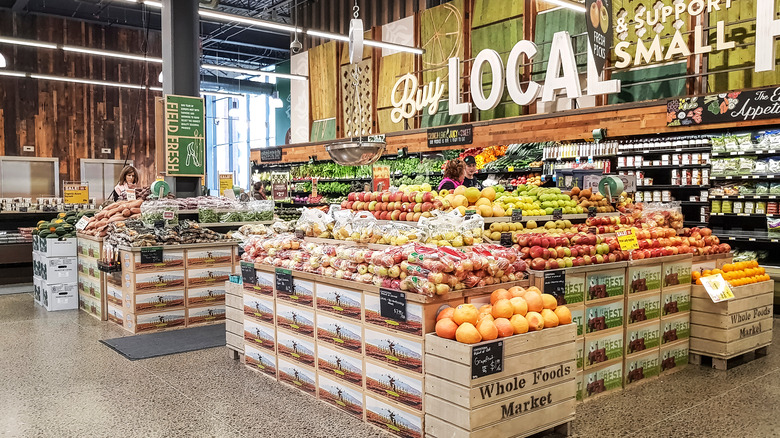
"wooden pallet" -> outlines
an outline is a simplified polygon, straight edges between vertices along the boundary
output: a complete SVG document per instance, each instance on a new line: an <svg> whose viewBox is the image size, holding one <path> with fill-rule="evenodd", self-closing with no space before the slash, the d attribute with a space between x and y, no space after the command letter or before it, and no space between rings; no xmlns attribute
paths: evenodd
<svg viewBox="0 0 780 438"><path fill-rule="evenodd" d="M768 344L765 345L750 351L726 357L712 356L691 352L689 354L689 362L692 364L705 366L709 364L714 368L720 370L727 370L739 365L767 355Z"/></svg>

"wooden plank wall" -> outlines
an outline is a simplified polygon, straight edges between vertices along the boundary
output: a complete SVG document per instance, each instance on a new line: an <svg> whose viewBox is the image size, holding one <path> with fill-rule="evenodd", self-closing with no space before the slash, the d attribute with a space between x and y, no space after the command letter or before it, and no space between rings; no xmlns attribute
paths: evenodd
<svg viewBox="0 0 780 438"><path fill-rule="evenodd" d="M80 179L80 158L133 160L139 170L141 182L147 184L154 181L154 98L159 92L0 76L0 156L59 157L61 181ZM161 65L64 52L59 50L3 45L0 49L7 60L9 70L69 77L160 86L157 81ZM103 27L82 22L49 17L15 15L7 11L0 11L0 28L6 36L139 54L145 37L144 32L114 27ZM149 56L161 57L160 33L149 32ZM35 146L35 152L23 152L23 146ZM103 155L101 148L109 148L111 152Z"/></svg>

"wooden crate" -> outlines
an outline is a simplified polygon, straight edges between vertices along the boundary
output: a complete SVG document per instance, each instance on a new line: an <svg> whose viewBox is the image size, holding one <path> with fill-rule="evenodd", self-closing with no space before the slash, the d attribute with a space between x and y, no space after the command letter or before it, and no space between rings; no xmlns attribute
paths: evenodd
<svg viewBox="0 0 780 438"><path fill-rule="evenodd" d="M623 386L623 362L621 361L613 364L597 367L584 372L583 379L583 400L591 399L603 394L609 393L613 391L621 390Z"/></svg>
<svg viewBox="0 0 780 438"><path fill-rule="evenodd" d="M370 394L365 394L365 420L370 424L382 430L382 431L406 438L419 438L423 437L423 423L424 415L418 411L414 411L410 409L406 409L401 405L390 402L385 399L381 399Z"/></svg>
<svg viewBox="0 0 780 438"><path fill-rule="evenodd" d="M582 304L575 304L573 305L566 305L570 312L572 316L572 322L577 328L577 336L580 337L585 334L585 306Z"/></svg>
<svg viewBox="0 0 780 438"><path fill-rule="evenodd" d="M405 335L371 327L364 327L364 334L365 358L375 360L390 366L421 374L424 372L423 363L424 357L424 338Z"/></svg>
<svg viewBox="0 0 780 438"><path fill-rule="evenodd" d="M258 270L256 272L256 283L252 284L245 282L242 284L244 289L258 295L274 297L275 281L275 276L273 272L269 272Z"/></svg>
<svg viewBox="0 0 780 438"><path fill-rule="evenodd" d="M250 344L273 354L277 353L276 344L276 330L275 326L257 322L258 321L253 318L246 317L243 322L243 336L245 344Z"/></svg>
<svg viewBox="0 0 780 438"><path fill-rule="evenodd" d="M317 377L315 369L307 366L299 362L293 361L287 357L281 355L277 358L278 376L278 380L283 383L302 392L316 397L318 388L317 385Z"/></svg>
<svg viewBox="0 0 780 438"><path fill-rule="evenodd" d="M313 339L315 335L315 314L313 309L301 306L297 306L277 299L276 308L276 326L292 332L299 335L308 337Z"/></svg>
<svg viewBox="0 0 780 438"><path fill-rule="evenodd" d="M186 309L182 307L179 309L163 311L152 313L134 314L125 309L123 326L127 330L134 333L148 332L180 327L185 327L186 323L187 315Z"/></svg>
<svg viewBox="0 0 780 438"><path fill-rule="evenodd" d="M630 294L626 296L625 311L625 325L628 326L635 324L641 324L653 320L658 320L661 314L661 296L660 291L647 292Z"/></svg>
<svg viewBox="0 0 780 438"><path fill-rule="evenodd" d="M363 292L355 289L351 289L318 282L315 282L315 305L317 312L326 312L346 318L358 321L362 321L363 299Z"/></svg>
<svg viewBox="0 0 780 438"><path fill-rule="evenodd" d="M362 355L356 355L346 351L334 348L331 344L317 342L317 369L318 375L326 375L335 380L342 381L358 387L363 387L365 376L365 364Z"/></svg>
<svg viewBox="0 0 780 438"><path fill-rule="evenodd" d="M501 339L503 343L503 372L472 379L472 357L474 349L498 341L492 341L470 345L440 338L434 334L426 335L425 401L426 419L426 434L437 437L483 437L523 436L573 420L576 400L576 328L573 324L554 328Z"/></svg>
<svg viewBox="0 0 780 438"><path fill-rule="evenodd" d="M624 326L624 320L625 304L623 298L617 298L609 301L601 301L595 304L585 306L585 333L587 334L596 332L602 330L606 330Z"/></svg>
<svg viewBox="0 0 780 438"><path fill-rule="evenodd" d="M219 304L187 308L187 326L189 326L222 323L226 320L226 310L224 304Z"/></svg>
<svg viewBox="0 0 780 438"><path fill-rule="evenodd" d="M406 312L407 320L404 322L382 317L380 306L380 295L366 292L364 295L364 323L368 326L375 326L379 328L395 331L414 336L420 336L435 331L436 317L440 308L444 305L455 307L463 302L463 298L457 299L453 299L443 303L435 303L423 304L407 301Z"/></svg>
<svg viewBox="0 0 780 438"><path fill-rule="evenodd" d="M284 358L288 360L305 366L313 370L316 366L316 345L314 339L298 335L288 331L277 328L276 334L277 346L277 352L280 359Z"/></svg>
<svg viewBox="0 0 780 438"><path fill-rule="evenodd" d="M157 272L165 270L180 270L185 269L185 251L182 249L163 249L163 261L159 263L142 263L141 258L141 253L140 248L133 251L120 250L120 259L123 271L139 273L148 272Z"/></svg>
<svg viewBox="0 0 780 438"><path fill-rule="evenodd" d="M259 348L255 345L251 344L245 344L243 348L244 354L244 362L248 368L252 369L272 378L276 380L278 368L276 355L266 350Z"/></svg>
<svg viewBox="0 0 780 438"><path fill-rule="evenodd" d="M756 284L734 287L732 289L736 299L713 304L703 285L692 286L690 337L691 351L697 354L726 359L761 348L771 343L772 337L774 282L770 280Z"/></svg>
<svg viewBox="0 0 780 438"><path fill-rule="evenodd" d="M347 384L343 381L334 379L330 376L317 373L318 391L318 398L323 401L345 412L362 420L364 415L364 397L362 388Z"/></svg>
<svg viewBox="0 0 780 438"><path fill-rule="evenodd" d="M584 368L586 371L594 367L607 365L623 360L624 352L624 332L622 326L617 328L595 332L584 336Z"/></svg>

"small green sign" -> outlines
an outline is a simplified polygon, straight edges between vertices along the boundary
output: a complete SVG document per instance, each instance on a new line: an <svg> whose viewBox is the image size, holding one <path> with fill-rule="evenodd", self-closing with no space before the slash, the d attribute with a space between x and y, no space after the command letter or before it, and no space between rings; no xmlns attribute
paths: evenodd
<svg viewBox="0 0 780 438"><path fill-rule="evenodd" d="M204 99L197 97L170 95L166 95L164 112L165 134L165 171L167 176L203 176L205 172L205 110Z"/></svg>

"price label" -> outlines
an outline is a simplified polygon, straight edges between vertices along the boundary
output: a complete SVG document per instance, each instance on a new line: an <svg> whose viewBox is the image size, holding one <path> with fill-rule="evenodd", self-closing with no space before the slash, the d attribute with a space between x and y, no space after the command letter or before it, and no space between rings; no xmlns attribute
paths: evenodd
<svg viewBox="0 0 780 438"><path fill-rule="evenodd" d="M471 218L476 212L475 210L467 210L465 211L464 220L467 220Z"/></svg>
<svg viewBox="0 0 780 438"><path fill-rule="evenodd" d="M562 219L562 209L558 208L560 209L554 209L553 212L552 216L553 220L558 220Z"/></svg>
<svg viewBox="0 0 780 438"><path fill-rule="evenodd" d="M621 250L634 250L639 248L637 237L633 229L628 230L620 230L616 231L616 234Z"/></svg>
<svg viewBox="0 0 780 438"><path fill-rule="evenodd" d="M544 283L543 292L557 297L563 295L565 292L565 270L561 269L550 271L544 271Z"/></svg>
<svg viewBox="0 0 780 438"><path fill-rule="evenodd" d="M81 231L85 229L89 222L89 218L86 216L82 216L82 217L75 225L76 230Z"/></svg>
<svg viewBox="0 0 780 438"><path fill-rule="evenodd" d="M730 180L734 178L731 176L726 176L725 178L726 180Z"/></svg>
<svg viewBox="0 0 780 438"><path fill-rule="evenodd" d="M63 190L63 200L65 204L87 204L89 192L87 184L72 184L74 183L69 184L65 183Z"/></svg>
<svg viewBox="0 0 780 438"><path fill-rule="evenodd" d="M163 212L163 219L166 220L173 220L175 216L175 213L172 211L168 210Z"/></svg>
<svg viewBox="0 0 780 438"><path fill-rule="evenodd" d="M596 217L597 213L597 208L595 207L588 207L588 218L592 218Z"/></svg>
<svg viewBox="0 0 780 438"><path fill-rule="evenodd" d="M517 209L513 209L511 217L511 221L514 222L522 222L523 218L522 210Z"/></svg>
<svg viewBox="0 0 780 438"><path fill-rule="evenodd" d="M752 242L754 242L757 240L754 238L749 238L748 240Z"/></svg>
<svg viewBox="0 0 780 438"><path fill-rule="evenodd" d="M380 313L383 318L388 318L396 321L407 322L407 304L406 295L404 292L391 290L380 288Z"/></svg>
<svg viewBox="0 0 780 438"><path fill-rule="evenodd" d="M500 244L505 247L511 247L513 243L512 240L512 233L510 232L502 232L500 238Z"/></svg>
<svg viewBox="0 0 780 438"><path fill-rule="evenodd" d="M291 270L280 268L275 268L275 279L276 291L288 294L292 294L294 291L294 286L292 274Z"/></svg>
<svg viewBox="0 0 780 438"><path fill-rule="evenodd" d="M224 196L226 190L232 190L233 186L233 173L218 173L219 187L219 192L220 196Z"/></svg>
<svg viewBox="0 0 780 438"><path fill-rule="evenodd" d="M491 343L473 347L472 352L472 380L498 373L503 371L504 354L503 341L499 340Z"/></svg>
<svg viewBox="0 0 780 438"><path fill-rule="evenodd" d="M721 274L718 274L714 276L701 277L701 282L713 302L716 303L723 301L734 299L735 297L728 282L723 278Z"/></svg>
<svg viewBox="0 0 780 438"><path fill-rule="evenodd" d="M514 166L508 166L507 171L510 172L514 172Z"/></svg>
<svg viewBox="0 0 780 438"><path fill-rule="evenodd" d="M141 249L141 264L159 264L163 263L163 247L145 247Z"/></svg>
<svg viewBox="0 0 780 438"><path fill-rule="evenodd" d="M242 261L240 262L241 272L242 281L244 285L249 286L254 286L257 282L256 275L256 271L253 263L249 262Z"/></svg>
<svg viewBox="0 0 780 438"><path fill-rule="evenodd" d="M135 189L128 189L126 192L126 197L128 201L133 201L137 199Z"/></svg>
<svg viewBox="0 0 780 438"><path fill-rule="evenodd" d="M296 229L295 232L295 237L299 239L304 239L305 235L305 233L304 231L300 229Z"/></svg>

